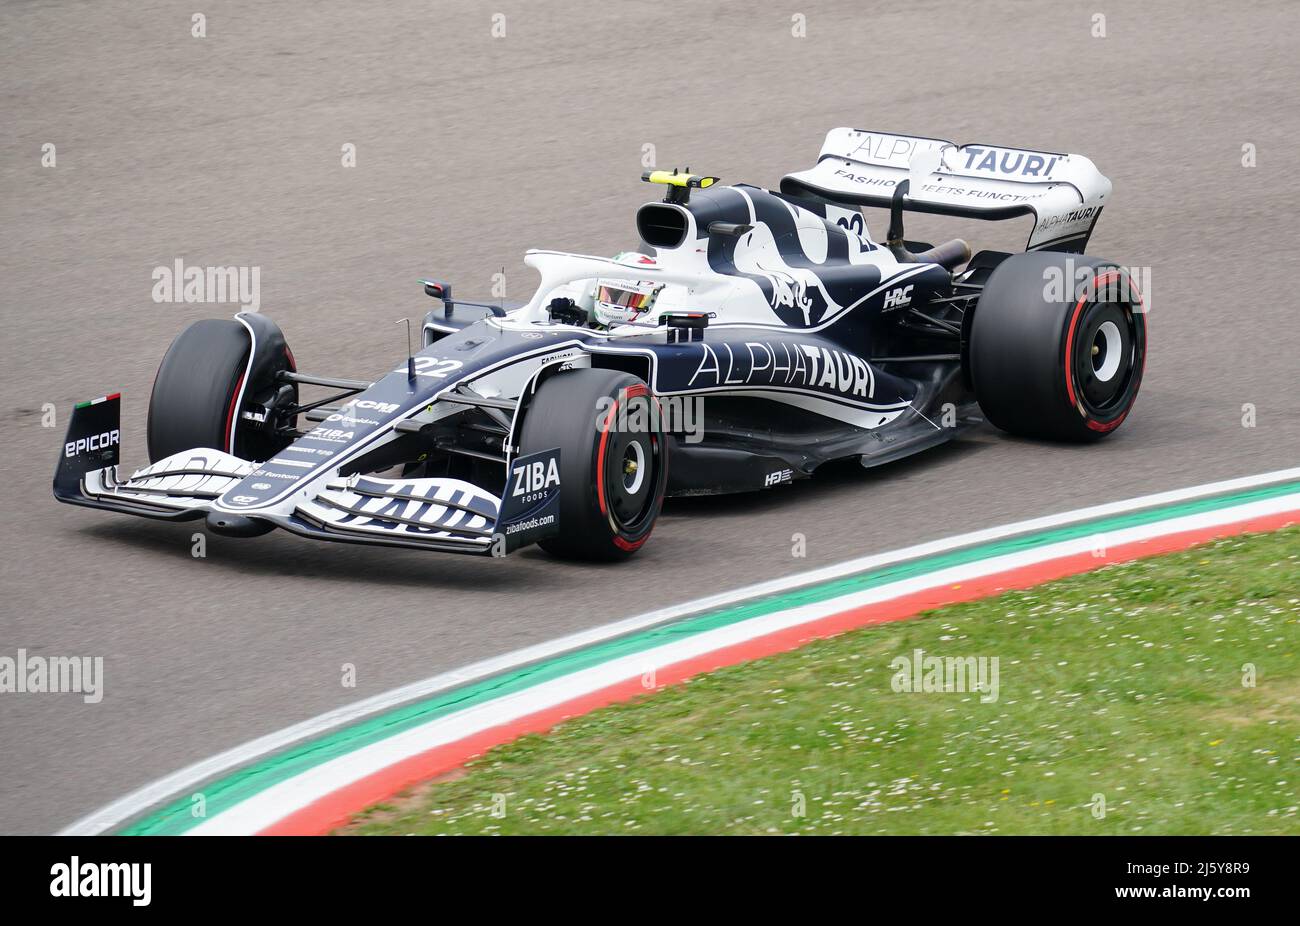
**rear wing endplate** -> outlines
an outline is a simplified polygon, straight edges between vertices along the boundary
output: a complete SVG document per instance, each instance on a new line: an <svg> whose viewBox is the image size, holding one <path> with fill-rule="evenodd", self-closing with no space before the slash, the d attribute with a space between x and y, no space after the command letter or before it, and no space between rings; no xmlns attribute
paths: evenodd
<svg viewBox="0 0 1300 926"><path fill-rule="evenodd" d="M919 152L936 151L941 155L938 169L922 182L913 179L903 207L907 210L996 221L1031 214L1036 221L1025 248L1082 252L1113 186L1085 156L981 144L957 145L946 140L836 127L828 133L815 167L784 176L779 187L784 194L810 196L838 204L889 207L895 185L908 177L911 160Z"/></svg>

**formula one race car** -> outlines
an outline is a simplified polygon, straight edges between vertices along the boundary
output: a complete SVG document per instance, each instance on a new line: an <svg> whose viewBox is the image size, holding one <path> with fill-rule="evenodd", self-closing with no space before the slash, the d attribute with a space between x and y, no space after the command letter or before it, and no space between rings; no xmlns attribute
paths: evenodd
<svg viewBox="0 0 1300 926"><path fill-rule="evenodd" d="M557 556L622 559L646 543L666 494L741 493L808 477L824 462L852 457L871 467L938 445L984 419L1018 435L1083 442L1112 433L1131 411L1143 373L1146 343L1142 300L1123 267L1081 255L1112 187L1086 157L844 129L829 132L816 166L784 177L777 192L674 171L650 171L643 179L666 186L666 197L635 214L642 250L607 258L534 250L524 260L542 279L529 302L514 308L455 300L446 282L420 281L440 306L425 317L422 348L372 381L303 374L273 320L259 313L195 322L172 343L156 376L147 419L150 465L121 478L118 395L76 407L53 483L58 500L163 519L205 518L212 531L245 537L278 528L319 539L498 555L534 541ZM1027 253L979 252L956 240L933 247L904 239L904 210L986 219L1033 216ZM867 236L862 206L888 207L891 223L883 245ZM303 386L326 387L336 394L308 402L299 396Z"/></svg>

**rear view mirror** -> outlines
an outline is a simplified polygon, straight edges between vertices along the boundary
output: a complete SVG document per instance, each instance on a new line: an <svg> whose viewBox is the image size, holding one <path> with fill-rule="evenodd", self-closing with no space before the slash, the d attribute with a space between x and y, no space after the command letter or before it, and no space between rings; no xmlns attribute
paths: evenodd
<svg viewBox="0 0 1300 926"><path fill-rule="evenodd" d="M425 294L433 298L443 300L448 300L450 296L451 287L449 283L428 278L422 278L418 281L423 285Z"/></svg>

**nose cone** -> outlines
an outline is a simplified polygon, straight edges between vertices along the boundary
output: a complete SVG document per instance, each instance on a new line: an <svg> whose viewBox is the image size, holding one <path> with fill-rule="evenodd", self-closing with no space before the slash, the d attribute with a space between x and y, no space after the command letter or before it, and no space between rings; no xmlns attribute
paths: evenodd
<svg viewBox="0 0 1300 926"><path fill-rule="evenodd" d="M269 532L274 529L274 525L269 522L263 520L214 511L208 513L206 520L206 527L215 533L228 536L243 537L258 536Z"/></svg>

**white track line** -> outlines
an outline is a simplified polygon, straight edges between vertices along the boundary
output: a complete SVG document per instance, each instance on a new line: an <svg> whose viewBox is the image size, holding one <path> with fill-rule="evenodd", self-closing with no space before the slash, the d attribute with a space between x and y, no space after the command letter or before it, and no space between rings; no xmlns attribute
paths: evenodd
<svg viewBox="0 0 1300 926"><path fill-rule="evenodd" d="M334 792L368 776L428 750L519 719L622 682L728 647L859 607L1093 550L1096 538L1084 537L947 568L821 602L755 617L603 663L427 722L306 770L248 798L191 829L186 835L253 835ZM1107 546L1113 548L1176 533L1220 526L1300 508L1300 492L1255 502L1109 532L1105 536Z"/></svg>
<svg viewBox="0 0 1300 926"><path fill-rule="evenodd" d="M221 774L287 748L296 743L410 701L570 651L703 611L832 579L868 569L1010 537L1122 513L1299 479L1300 467L1276 471L1143 496L956 535L744 587L638 615L467 665L339 708L247 742L155 780L60 830L58 835L92 835L102 833Z"/></svg>

